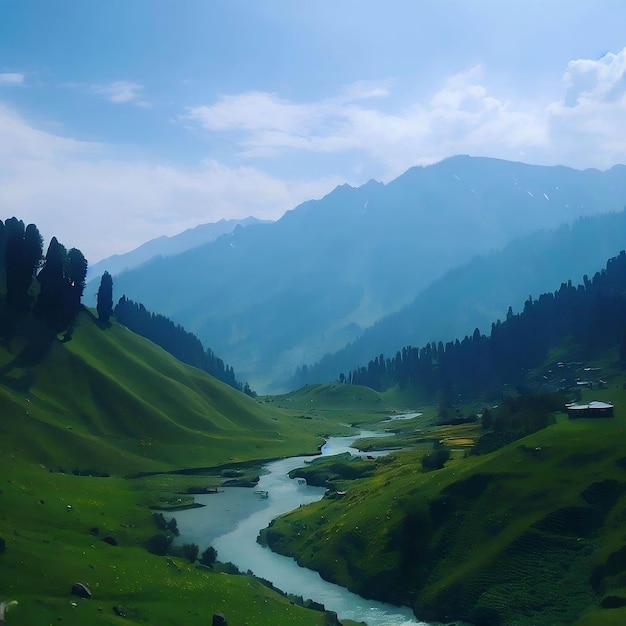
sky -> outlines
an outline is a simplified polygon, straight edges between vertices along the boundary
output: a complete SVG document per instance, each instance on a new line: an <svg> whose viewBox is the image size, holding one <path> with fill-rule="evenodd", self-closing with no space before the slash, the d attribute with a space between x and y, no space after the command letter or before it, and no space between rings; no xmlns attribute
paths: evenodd
<svg viewBox="0 0 626 626"><path fill-rule="evenodd" d="M458 153L542 164L604 169L626 161L626 3L621 0L314 0L106 0L0 0L0 220L14 215L37 225L47 241L54 235L66 246L80 248L90 262L135 248L145 241L225 218L275 219L304 200L321 197L340 184L361 185L372 177L386 183L414 165L427 165Z"/></svg>

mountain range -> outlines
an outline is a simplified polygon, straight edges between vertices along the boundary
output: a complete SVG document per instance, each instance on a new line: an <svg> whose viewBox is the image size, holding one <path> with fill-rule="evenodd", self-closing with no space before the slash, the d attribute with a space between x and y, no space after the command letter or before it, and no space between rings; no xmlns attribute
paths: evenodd
<svg viewBox="0 0 626 626"><path fill-rule="evenodd" d="M626 166L618 165L606 171L537 166L494 159L458 156L427 167L414 167L386 185L372 180L357 188L342 184L324 198L303 203L274 223L252 224L175 256L158 256L134 268L114 276L115 297L123 294L185 326L239 371L242 378L261 391L280 389L298 365L314 362L358 338L366 327L410 304L423 290L453 268L463 266L475 256L502 248L515 238L524 237L540 229L554 229L577 218L622 209L626 198Z"/></svg>
<svg viewBox="0 0 626 626"><path fill-rule="evenodd" d="M252 217L241 220L228 220L222 219L215 223L202 224L173 236L163 236L153 239L126 253L113 255L90 265L88 271L88 280L95 281L106 271L113 275L126 270L131 269L157 256L172 256L212 241L224 234L232 232L238 226L245 226L262 221Z"/></svg>
<svg viewBox="0 0 626 626"><path fill-rule="evenodd" d="M512 241L501 250L478 256L465 265L452 269L439 279L435 280L408 305L396 312L379 320L358 338L335 353L325 355L318 363L299 368L289 386L299 386L315 382L336 380L339 374L364 364L381 354L391 357L405 345L420 346L432 341L449 341L472 333L475 328L488 335L491 324L498 319L503 320L510 306L516 312L521 311L528 295L553 291L564 281L580 282L585 275L592 276L607 258L617 255L626 245L626 209L619 212L582 218L553 230L542 230Z"/></svg>

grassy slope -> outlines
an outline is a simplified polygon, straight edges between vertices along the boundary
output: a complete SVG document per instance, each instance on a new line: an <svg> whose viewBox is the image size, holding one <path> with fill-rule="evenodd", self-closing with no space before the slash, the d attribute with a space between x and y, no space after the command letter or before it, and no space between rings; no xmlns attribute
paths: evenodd
<svg viewBox="0 0 626 626"><path fill-rule="evenodd" d="M6 542L6 552L0 555L0 595L21 603L8 614L9 624L104 624L137 623L201 625L209 624L214 611L224 611L230 623L321 625L325 620L320 613L299 608L246 576L228 576L149 554L142 545L156 530L136 481L120 478L128 473L214 465L314 451L320 440L320 422L296 419L275 407L256 402L195 369L181 364L159 348L115 324L103 331L88 314L82 313L72 341L62 344L55 341L45 355L33 350L40 338L36 322L25 321L12 341L0 348L0 535ZM95 598L87 603L69 595L71 585L78 580L89 585ZM102 478L71 475L73 468L111 473L114 477ZM111 606L119 604L126 608L127 618L114 617ZM114 547L101 540L109 534L120 543ZM89 533L92 527L99 527L99 535Z"/></svg>
<svg viewBox="0 0 626 626"><path fill-rule="evenodd" d="M352 482L344 499L328 500L298 510L277 521L268 532L267 539L278 552L297 555L300 563L320 571L325 577L367 595L412 603L418 615L441 619L466 618L489 625L499 614L505 624L573 624L582 614L580 625L624 623L626 609L597 609L597 603L607 595L626 597L623 570L618 551L626 546L626 412L626 392L619 385L602 392L589 392L589 398L612 399L618 406L616 418L559 423L489 455L451 462L441 471L422 473L419 452L398 453L392 461L379 462L375 478ZM589 576L606 562L608 566L592 588Z"/></svg>
<svg viewBox="0 0 626 626"><path fill-rule="evenodd" d="M54 342L42 361L29 367L5 367L0 379L0 425L4 431L2 447L34 462L67 468L94 469L118 475L141 471L160 471L188 467L216 466L223 463L276 457L314 450L319 442L315 424L304 424L270 405L262 404L236 391L198 370L178 362L160 348L116 324L104 331L86 314L82 314L72 340L63 344ZM24 347L25 341L19 338L12 341L8 350L0 348L0 367L11 363Z"/></svg>
<svg viewBox="0 0 626 626"><path fill-rule="evenodd" d="M144 539L156 531L148 510L136 505L136 496L124 479L83 477L50 472L43 467L3 454L0 458L0 534L6 541L6 552L0 555L0 588L3 597L19 600L19 605L8 614L7 624L28 626L61 622L73 626L88 624L105 625L143 623L164 625L207 626L214 612L223 611L231 625L253 624L257 625L292 624L320 626L325 622L322 614L296 607L247 576L228 576L195 567L185 561L150 555L142 546ZM86 602L70 595L71 584L79 581L88 585L94 597ZM116 617L111 609L115 605L124 606L127 618ZM115 538L119 545L113 547L101 540L107 535ZM98 526L99 533L96 537L89 530Z"/></svg>

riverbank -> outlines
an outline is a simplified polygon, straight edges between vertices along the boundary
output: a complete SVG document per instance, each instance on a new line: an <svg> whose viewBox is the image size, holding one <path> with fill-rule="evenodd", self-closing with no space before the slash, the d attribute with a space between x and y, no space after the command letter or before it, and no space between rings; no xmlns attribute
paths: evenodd
<svg viewBox="0 0 626 626"><path fill-rule="evenodd" d="M205 496L205 507L196 511L184 511L177 519L180 533L179 542L195 542L203 549L211 536L210 542L217 551L219 560L232 562L242 571L251 571L257 576L268 580L285 593L300 595L318 602L338 614L340 621L349 620L374 626L428 626L425 622L417 620L410 609L365 599L340 586L324 581L316 572L298 566L293 559L279 555L259 545L256 540L259 531L280 515L321 499L325 491L324 487L311 487L290 479L287 475L290 470L304 465L304 461L311 457L295 457L270 463L266 467L268 473L261 475L258 489L269 491L269 498L254 500L254 493L248 490L250 498L241 493L237 508L234 501L229 512L219 512L220 504L215 495ZM380 433L364 433L350 438L330 438L322 450L322 455L329 453L356 452L351 446L356 439L362 436L376 436ZM228 519L222 513L227 513L236 525L227 532L218 536L220 520Z"/></svg>
<svg viewBox="0 0 626 626"><path fill-rule="evenodd" d="M269 507L269 498L265 499L254 493L255 489L243 487L225 487L222 491L212 494L195 495L196 504L202 505L195 509L186 509L175 516L180 528L182 523L185 529L193 528L195 532L182 534L180 539L197 543L202 549L212 544L215 539L228 533L238 526L241 522L253 515L260 512Z"/></svg>

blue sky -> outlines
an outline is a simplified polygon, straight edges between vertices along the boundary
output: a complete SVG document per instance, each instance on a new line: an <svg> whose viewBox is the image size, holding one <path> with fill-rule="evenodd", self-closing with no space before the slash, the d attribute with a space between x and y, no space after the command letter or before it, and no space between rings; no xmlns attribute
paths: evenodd
<svg viewBox="0 0 626 626"><path fill-rule="evenodd" d="M15 215L38 224L45 237L57 236L65 245L80 247L90 261L131 249L149 239L222 218L254 216L274 219L303 200L320 197L342 182L358 185L372 178L387 182L413 165L425 165L460 152L535 163L604 168L626 160L626 4L621 0L520 1L442 0L317 0L310 2L291 0L109 0L105 2L78 0L0 0L0 218Z"/></svg>

